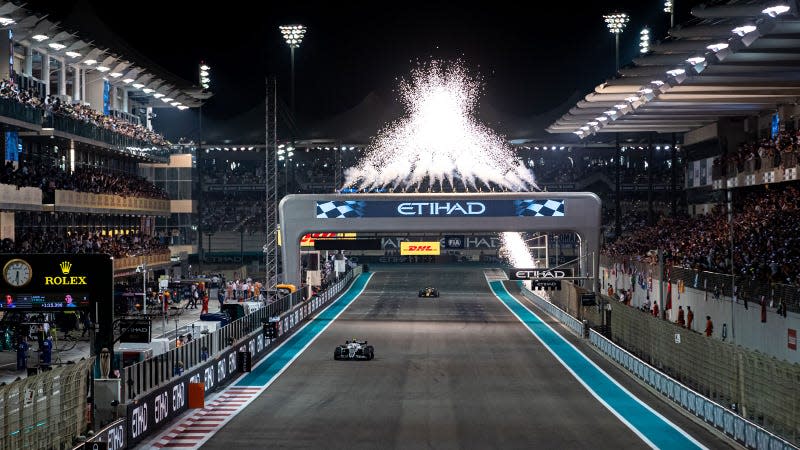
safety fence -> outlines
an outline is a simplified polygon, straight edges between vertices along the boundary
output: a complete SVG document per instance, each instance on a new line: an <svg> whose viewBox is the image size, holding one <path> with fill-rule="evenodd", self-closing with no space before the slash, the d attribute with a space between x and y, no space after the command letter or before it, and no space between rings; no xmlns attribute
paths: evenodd
<svg viewBox="0 0 800 450"><path fill-rule="evenodd" d="M788 449L797 447L780 436L797 441L800 424L799 405L796 383L800 378L799 367L682 329L630 307L619 305L613 308L611 315L611 330L615 343L593 329L589 330L590 342L604 353L662 394L688 411L750 448L759 449ZM557 306L523 288L523 294L543 310L580 335L583 325L579 320ZM722 406L719 402L736 406L742 415ZM624 348L629 349L650 360L654 367ZM597 306L583 308L584 313L597 310ZM570 285L567 290L578 289Z"/></svg>
<svg viewBox="0 0 800 450"><path fill-rule="evenodd" d="M590 342L604 353L661 394L673 401L689 412L750 448L775 450L782 449L792 449L797 448L787 441L752 422L745 419L728 409L698 393L677 381L667 376L615 344L595 331L590 329Z"/></svg>
<svg viewBox="0 0 800 450"><path fill-rule="evenodd" d="M0 386L0 448L7 450L67 449L72 448L73 441L87 428L87 402L90 370L95 360L91 358L72 364L67 364L4 386Z"/></svg>
<svg viewBox="0 0 800 450"><path fill-rule="evenodd" d="M124 446L115 446L115 450L135 445L148 437L188 409L185 401L189 383L203 383L207 393L233 380L237 374L244 370L243 353L254 362L267 354L290 334L310 316L328 305L357 276L363 271L359 266L347 272L341 279L326 290L308 300L294 304L293 298L288 296L272 304L273 308L264 308L231 323L217 331L162 355L129 367L124 370L125 401ZM270 340L263 332L263 325L265 321L277 323L277 338ZM120 439L118 430L112 430L109 439ZM175 370L178 362L184 362L184 371ZM204 342L208 347L208 357L203 349Z"/></svg>
<svg viewBox="0 0 800 450"><path fill-rule="evenodd" d="M769 304L778 304L783 301L789 311L800 312L800 286L780 283L769 283L744 277L733 277L729 274L696 270L678 266L665 266L664 270L669 272L669 278L674 284L681 280L686 286L712 293L717 292L721 295L730 297L735 282L737 298L741 300L745 298L754 303L758 303L763 295ZM665 279L658 273L658 265L638 260L633 257L610 257L603 255L601 259L601 265L611 270L619 270L632 275L651 275L655 281Z"/></svg>
<svg viewBox="0 0 800 450"><path fill-rule="evenodd" d="M227 351L236 342L254 332L262 330L264 321L278 321L278 334L281 335L291 329L296 323L288 320L279 320L286 312L294 312L301 308L308 308L312 300L302 302L298 291L268 304L263 308L236 320L213 332L206 334L170 351L126 367L123 372L123 399L132 400L181 376L198 365L216 357L219 353ZM349 271L344 278L318 295L313 303L326 302L338 293L352 278L355 271Z"/></svg>

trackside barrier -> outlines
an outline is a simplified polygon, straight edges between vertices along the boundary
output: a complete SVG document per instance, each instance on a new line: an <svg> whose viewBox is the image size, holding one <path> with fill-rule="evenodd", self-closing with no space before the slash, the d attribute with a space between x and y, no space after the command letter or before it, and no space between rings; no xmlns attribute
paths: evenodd
<svg viewBox="0 0 800 450"><path fill-rule="evenodd" d="M749 448L754 449L779 450L798 449L794 445L754 423L743 418L732 411L705 397L659 371L606 338L594 330L589 329L589 341L605 354L624 367L631 373L683 408ZM543 299L523 286L522 293L538 307L568 327L580 336L584 336L582 323L555 305Z"/></svg>
<svg viewBox="0 0 800 450"><path fill-rule="evenodd" d="M594 330L589 330L589 336L590 342L605 354L624 367L631 373L686 410L751 449L779 450L797 448L787 441L727 409L692 390L679 382L669 377L612 342Z"/></svg>
<svg viewBox="0 0 800 450"><path fill-rule="evenodd" d="M188 399L189 383L203 383L206 394L223 386L238 376L237 352L250 352L253 364L271 351L277 344L293 332L307 318L326 306L356 277L362 272L359 266L344 275L341 280L331 286L323 293L289 308L289 302L287 296L273 304L286 300L285 307L278 311L266 307L227 325L221 329L198 340L198 344L209 343L219 349L204 359L196 353L200 347L192 346L192 342L163 355L126 368L124 385L137 387L137 380L152 387L148 390L131 397L137 391L129 389L125 407L125 447L116 447L116 450L133 447L159 430L188 409ZM273 340L267 339L263 332L262 320L278 321L278 338ZM168 370L176 361L189 361L184 372L177 374Z"/></svg>
<svg viewBox="0 0 800 450"><path fill-rule="evenodd" d="M550 315L558 320L569 328L580 337L583 337L585 332L583 323L558 307L552 303L545 300L523 286L522 289L522 294L531 301L538 307L546 312Z"/></svg>

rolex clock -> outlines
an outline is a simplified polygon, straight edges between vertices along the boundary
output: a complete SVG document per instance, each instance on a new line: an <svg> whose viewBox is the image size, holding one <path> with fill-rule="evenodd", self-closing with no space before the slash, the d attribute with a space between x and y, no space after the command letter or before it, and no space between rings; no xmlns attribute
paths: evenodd
<svg viewBox="0 0 800 450"><path fill-rule="evenodd" d="M20 287L29 283L32 277L32 269L29 263L21 259L12 259L7 262L3 268L3 279L10 285L16 287Z"/></svg>

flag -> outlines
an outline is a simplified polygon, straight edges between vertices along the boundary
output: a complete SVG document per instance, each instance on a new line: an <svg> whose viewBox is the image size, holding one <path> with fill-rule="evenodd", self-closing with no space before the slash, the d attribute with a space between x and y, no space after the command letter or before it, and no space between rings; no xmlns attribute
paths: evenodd
<svg viewBox="0 0 800 450"><path fill-rule="evenodd" d="M766 323L767 319L766 300L764 295L762 295L761 298L761 321L762 323Z"/></svg>
<svg viewBox="0 0 800 450"><path fill-rule="evenodd" d="M670 310L671 310L672 306L672 301L671 297L672 291L671 282L669 278L667 280L667 289L666 300L665 311Z"/></svg>

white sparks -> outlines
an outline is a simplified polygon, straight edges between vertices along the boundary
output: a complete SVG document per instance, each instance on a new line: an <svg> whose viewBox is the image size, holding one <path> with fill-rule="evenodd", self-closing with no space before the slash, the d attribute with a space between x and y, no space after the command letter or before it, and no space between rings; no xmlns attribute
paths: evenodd
<svg viewBox="0 0 800 450"><path fill-rule="evenodd" d="M504 232L500 234L502 245L500 251L500 256L507 259L513 268L534 268L538 266L531 253L521 233L515 232ZM523 283L530 289L532 284L529 280Z"/></svg>
<svg viewBox="0 0 800 450"><path fill-rule="evenodd" d="M474 114L481 87L479 80L468 75L462 66L455 64L445 67L439 60L413 70L410 81L400 82L401 97L407 111L407 116L391 124L381 131L368 148L367 154L356 167L347 170L345 185L364 189L383 188L406 191L455 191L502 190L525 191L537 188L532 173L516 160L510 147L501 136L477 121Z"/></svg>

